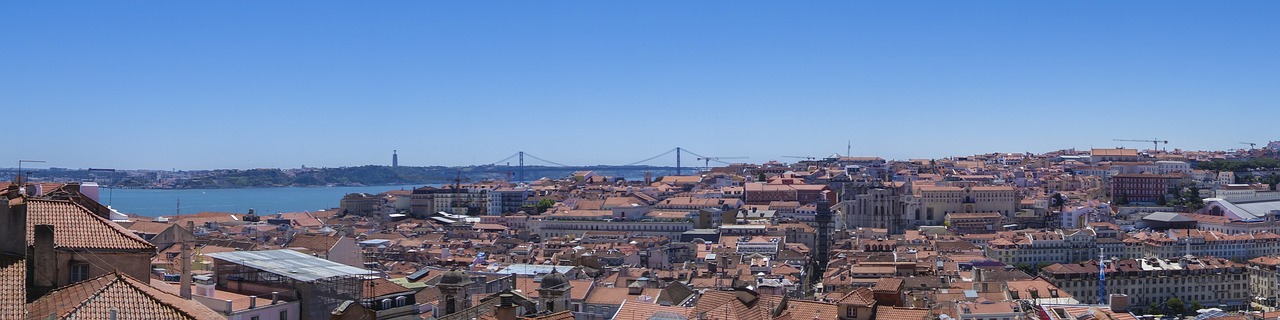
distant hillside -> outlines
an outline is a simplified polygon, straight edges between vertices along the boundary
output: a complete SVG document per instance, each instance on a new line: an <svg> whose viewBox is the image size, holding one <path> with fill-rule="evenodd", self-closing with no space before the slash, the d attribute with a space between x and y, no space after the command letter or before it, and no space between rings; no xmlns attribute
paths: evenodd
<svg viewBox="0 0 1280 320"><path fill-rule="evenodd" d="M124 188L195 189L304 186L344 186L430 184L452 183L455 178L461 178L464 183L498 179L517 180L519 168L506 166L426 167L396 167L371 165L354 167L289 169L234 169L179 171L136 170L107 172L92 172L85 170L59 169L40 170L32 174L36 181L97 181L101 184ZM654 177L675 174L674 167L619 166L555 167L525 166L525 180L534 180L544 177L556 179L571 175L575 171L592 170L602 175L640 179L645 171L652 172Z"/></svg>

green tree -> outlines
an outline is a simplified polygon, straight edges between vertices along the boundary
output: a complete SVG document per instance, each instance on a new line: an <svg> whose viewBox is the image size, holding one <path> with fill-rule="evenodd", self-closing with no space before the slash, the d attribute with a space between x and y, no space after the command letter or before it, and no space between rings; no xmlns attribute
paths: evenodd
<svg viewBox="0 0 1280 320"><path fill-rule="evenodd" d="M541 199L536 203L535 207L538 214L544 213L556 203L553 199Z"/></svg>
<svg viewBox="0 0 1280 320"><path fill-rule="evenodd" d="M1198 301L1194 301L1189 304L1188 312L1196 312L1197 310L1204 309L1203 305Z"/></svg>
<svg viewBox="0 0 1280 320"><path fill-rule="evenodd" d="M765 173L761 172L757 174L757 181L766 181L767 179L767 177Z"/></svg>
<svg viewBox="0 0 1280 320"><path fill-rule="evenodd" d="M1184 304L1179 298L1173 297L1165 301L1166 307L1170 313L1180 315L1186 314L1186 309Z"/></svg>
<svg viewBox="0 0 1280 320"><path fill-rule="evenodd" d="M1164 206L1168 205L1168 201L1166 199L1166 195L1161 195L1157 197L1156 204L1158 206Z"/></svg>
<svg viewBox="0 0 1280 320"><path fill-rule="evenodd" d="M1114 200L1113 198L1113 204L1117 206L1124 206L1129 204L1128 198L1122 195L1121 196L1117 196Z"/></svg>
<svg viewBox="0 0 1280 320"><path fill-rule="evenodd" d="M1184 189L1182 199L1183 205L1192 211L1197 211L1205 206L1204 205L1203 199L1200 195L1200 192L1197 186L1192 185Z"/></svg>
<svg viewBox="0 0 1280 320"><path fill-rule="evenodd" d="M1015 264L1015 268L1016 268L1025 272L1030 275L1035 273L1033 266L1027 263L1023 262L1018 262L1020 263Z"/></svg>
<svg viewBox="0 0 1280 320"><path fill-rule="evenodd" d="M1060 213L1062 212L1066 203L1065 197L1060 193L1054 193L1051 198L1052 206L1058 207Z"/></svg>

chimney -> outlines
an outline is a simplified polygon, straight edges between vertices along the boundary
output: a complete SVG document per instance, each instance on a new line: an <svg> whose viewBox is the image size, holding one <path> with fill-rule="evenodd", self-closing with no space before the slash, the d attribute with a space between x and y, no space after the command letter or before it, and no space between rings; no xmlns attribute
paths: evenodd
<svg viewBox="0 0 1280 320"><path fill-rule="evenodd" d="M7 198L0 197L4 202L0 207L0 253L6 253L21 256L26 255L27 251L26 229L27 225L27 206L25 202L25 198L15 198L11 200ZM11 185L10 194L15 192Z"/></svg>
<svg viewBox="0 0 1280 320"><path fill-rule="evenodd" d="M516 311L517 307L514 302L514 296L509 293L504 293L500 295L500 304L495 312L496 320L517 320Z"/></svg>
<svg viewBox="0 0 1280 320"><path fill-rule="evenodd" d="M33 232L34 236L34 240L31 265L34 272L32 276L33 286L29 293L29 300L40 297L56 287L55 279L59 273L54 250L54 226L50 225L36 225ZM25 243L25 239L21 242Z"/></svg>
<svg viewBox="0 0 1280 320"><path fill-rule="evenodd" d="M191 263L192 258L191 253L190 242L185 233L194 231L194 221L187 221L187 229L182 235L182 241L180 249L180 253L181 261L180 265L182 270L181 271L179 287L179 296L184 299L190 300L192 298L191 289L192 284Z"/></svg>
<svg viewBox="0 0 1280 320"><path fill-rule="evenodd" d="M1122 294L1111 294L1110 297L1109 306L1113 312L1123 313L1128 311L1130 300L1129 296Z"/></svg>
<svg viewBox="0 0 1280 320"><path fill-rule="evenodd" d="M253 309L256 308L256 304L257 296L249 296L249 309Z"/></svg>

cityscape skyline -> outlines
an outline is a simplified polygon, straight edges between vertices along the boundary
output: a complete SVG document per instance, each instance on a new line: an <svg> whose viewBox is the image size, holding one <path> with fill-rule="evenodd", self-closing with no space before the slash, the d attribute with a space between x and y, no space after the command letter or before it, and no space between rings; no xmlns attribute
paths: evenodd
<svg viewBox="0 0 1280 320"><path fill-rule="evenodd" d="M409 3L375 5L250 3L228 6L193 4L5 4L0 20L10 47L0 65L0 106L26 121L14 129L39 139L22 139L5 146L12 159L46 159L45 166L76 168L177 169L332 167L390 163L390 150L399 150L401 166L485 164L521 150L566 164L622 164L681 146L708 156L739 156L757 164L786 155L822 157L852 149L852 154L896 159L941 157L990 152L1043 152L1067 148L1115 147L1146 148L1146 144L1111 139L1168 139L1168 149L1215 150L1246 148L1238 142L1267 143L1272 137L1280 63L1271 58L1280 48L1271 38L1280 28L1271 20L1280 5L1267 2L1200 3L1156 2L1068 4L1051 3L911 4L824 3L802 7L738 2L661 5L553 3L549 4L505 3L491 6Z"/></svg>

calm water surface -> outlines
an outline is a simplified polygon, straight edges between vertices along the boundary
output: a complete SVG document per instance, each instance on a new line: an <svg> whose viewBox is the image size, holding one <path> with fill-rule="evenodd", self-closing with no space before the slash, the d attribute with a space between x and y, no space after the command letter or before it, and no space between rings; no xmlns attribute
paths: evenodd
<svg viewBox="0 0 1280 320"><path fill-rule="evenodd" d="M251 208L260 214L271 214L279 212L290 212L313 211L338 207L341 198L348 193L378 193L394 190L410 190L423 185L406 185L402 186L332 187L289 187L267 188L225 189L186 189L176 190L162 189L100 189L100 201L122 212L148 216L171 215L179 212L184 214L210 211L244 213Z"/></svg>

